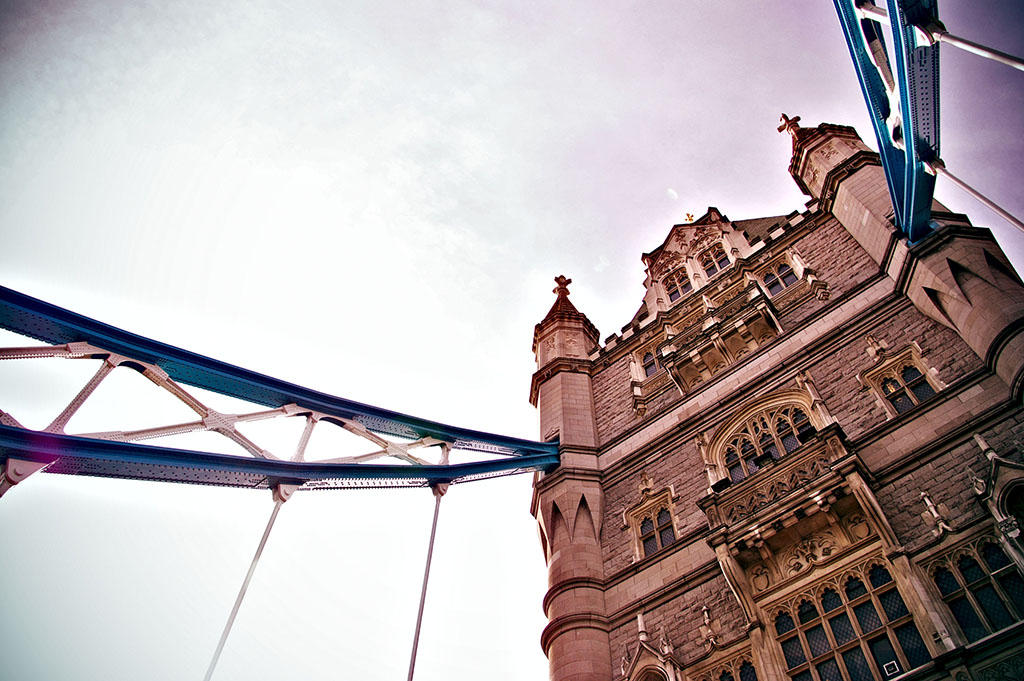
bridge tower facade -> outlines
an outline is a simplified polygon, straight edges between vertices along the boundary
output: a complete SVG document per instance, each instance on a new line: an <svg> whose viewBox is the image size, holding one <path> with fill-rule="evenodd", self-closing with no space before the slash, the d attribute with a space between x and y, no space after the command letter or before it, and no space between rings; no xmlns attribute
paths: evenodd
<svg viewBox="0 0 1024 681"><path fill-rule="evenodd" d="M810 199L803 211L734 221L714 207L692 222L672 226L664 242L643 256L645 294L638 311L621 332L604 338L568 300L567 280L559 278L555 304L535 330L532 399L540 414L542 440L558 438L563 464L535 479L533 503L550 577L543 644L553 679L655 681L885 681L896 678L970 680L1024 677L1024 564L1019 524L1024 522L1024 286L989 232L935 203L932 235L911 244L894 228L889 194L879 160L850 127L826 124L807 129L785 116L780 130L792 136L791 175Z"/></svg>

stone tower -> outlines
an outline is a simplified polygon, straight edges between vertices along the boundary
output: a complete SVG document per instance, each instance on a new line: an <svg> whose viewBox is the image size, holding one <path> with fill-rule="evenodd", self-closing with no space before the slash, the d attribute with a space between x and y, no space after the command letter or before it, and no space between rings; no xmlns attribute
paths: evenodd
<svg viewBox="0 0 1024 681"><path fill-rule="evenodd" d="M542 646L558 681L887 681L894 678L968 681L1024 678L1024 560L1018 524L1024 521L1024 286L989 233L935 203L932 235L909 245L892 225L892 209L881 165L852 128L829 124L807 129L785 116L780 130L792 135L791 175L810 200L805 209L785 215L733 221L715 207L693 222L673 226L663 243L644 255L646 293L637 312L621 332L604 338L568 299L568 280L559 276L555 304L535 330L531 402L539 408L542 439L559 439L563 465L535 481L532 510L538 521L550 578Z"/></svg>

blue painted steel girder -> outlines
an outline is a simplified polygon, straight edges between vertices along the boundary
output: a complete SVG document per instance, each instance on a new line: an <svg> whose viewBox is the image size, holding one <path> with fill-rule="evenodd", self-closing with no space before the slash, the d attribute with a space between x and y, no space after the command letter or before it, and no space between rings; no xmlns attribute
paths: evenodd
<svg viewBox="0 0 1024 681"><path fill-rule="evenodd" d="M46 469L52 472L250 487L267 486L269 480L306 481L306 487L418 486L554 468L559 463L558 442L537 442L451 426L359 403L305 388L146 338L0 286L0 327L52 344L85 342L102 349L157 366L179 383L195 386L273 408L291 404L327 415L355 421L374 432L410 439L432 438L451 444L457 449L502 455L494 460L443 466L297 462L242 457L44 433L0 425L0 461L10 457L52 464Z"/></svg>
<svg viewBox="0 0 1024 681"><path fill-rule="evenodd" d="M454 483L515 473L551 469L559 463L558 453L534 454L477 462L446 465L397 465L300 462L253 458L31 431L0 424L0 461L10 458L49 464L47 472L105 477L266 489L277 483L304 484L304 488L420 487L442 483Z"/></svg>
<svg viewBox="0 0 1024 681"><path fill-rule="evenodd" d="M835 5L872 121L893 205L896 225L913 244L931 232L930 215L935 179L925 164L939 158L939 74L938 45L920 37L914 26L924 27L938 20L937 0L886 0L896 72L894 77L888 58L881 23L860 17L856 8L865 0L834 0Z"/></svg>

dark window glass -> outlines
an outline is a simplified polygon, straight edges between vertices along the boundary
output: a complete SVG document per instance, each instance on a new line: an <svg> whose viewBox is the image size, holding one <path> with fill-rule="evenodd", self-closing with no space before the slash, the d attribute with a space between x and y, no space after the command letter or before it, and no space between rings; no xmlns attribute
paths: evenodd
<svg viewBox="0 0 1024 681"><path fill-rule="evenodd" d="M898 661L892 645L887 636L881 636L872 640L868 644L873 657L884 679L890 678L899 675L904 671Z"/></svg>
<svg viewBox="0 0 1024 681"><path fill-rule="evenodd" d="M934 573L933 578L941 593L944 597L958 590L960 586L953 574L945 568L939 568Z"/></svg>
<svg viewBox="0 0 1024 681"><path fill-rule="evenodd" d="M876 588L888 583L892 581L890 573L883 567L879 565L874 565L869 572L869 580L872 586Z"/></svg>
<svg viewBox="0 0 1024 681"><path fill-rule="evenodd" d="M806 659L798 637L793 637L781 643L788 668L792 668L804 663Z"/></svg>
<svg viewBox="0 0 1024 681"><path fill-rule="evenodd" d="M782 264L778 270L779 275L784 285L789 286L793 284L797 281L797 278L791 267L787 264Z"/></svg>
<svg viewBox="0 0 1024 681"><path fill-rule="evenodd" d="M958 561L957 566L966 583L970 584L986 577L985 573L976 560L967 556L962 556Z"/></svg>
<svg viewBox="0 0 1024 681"><path fill-rule="evenodd" d="M739 671L740 681L758 681L756 671L750 661L744 661L741 665Z"/></svg>
<svg viewBox="0 0 1024 681"><path fill-rule="evenodd" d="M1010 560L998 545L991 543L987 543L982 547L981 554L990 571L996 571L1011 564Z"/></svg>
<svg viewBox="0 0 1024 681"><path fill-rule="evenodd" d="M773 296L782 291L784 287L780 280L776 277L774 273L770 273L765 276L764 282L769 292L769 294Z"/></svg>
<svg viewBox="0 0 1024 681"><path fill-rule="evenodd" d="M823 593L821 599L822 607L825 612L830 612L835 609L842 606L842 601L839 595L835 590L828 588Z"/></svg>
<svg viewBox="0 0 1024 681"><path fill-rule="evenodd" d="M1000 576L998 582L1011 602L1017 608L1018 617L1024 616L1024 580L1016 570L1011 570L1004 575Z"/></svg>
<svg viewBox="0 0 1024 681"><path fill-rule="evenodd" d="M805 633L812 659L816 658L832 649L822 626L818 625L806 631Z"/></svg>
<svg viewBox="0 0 1024 681"><path fill-rule="evenodd" d="M993 587L989 583L985 583L979 586L971 588L971 590L983 612L997 631L1010 625L1015 621L1008 611Z"/></svg>
<svg viewBox="0 0 1024 681"><path fill-rule="evenodd" d="M720 269L726 269L730 264L728 257L724 251L719 248L716 253L717 259L717 263Z"/></svg>
<svg viewBox="0 0 1024 681"><path fill-rule="evenodd" d="M644 556L648 556L657 552L658 549L657 540L653 535L643 539Z"/></svg>
<svg viewBox="0 0 1024 681"><path fill-rule="evenodd" d="M933 388L923 377L920 381L909 386L918 402L921 402L931 397L936 394Z"/></svg>
<svg viewBox="0 0 1024 681"><path fill-rule="evenodd" d="M654 531L654 525L652 519L648 517L644 517L642 521L640 526L641 534L645 535Z"/></svg>
<svg viewBox="0 0 1024 681"><path fill-rule="evenodd" d="M668 288L667 288L669 299L672 303L681 297L681 293L674 282L670 282Z"/></svg>
<svg viewBox="0 0 1024 681"><path fill-rule="evenodd" d="M784 450L789 453L798 448L800 444L789 423L785 419L781 418L777 421L776 427L777 433L782 442Z"/></svg>
<svg viewBox="0 0 1024 681"><path fill-rule="evenodd" d="M745 478L745 474L742 467L738 463L734 466L730 466L728 470L729 470L730 479L735 483L740 481Z"/></svg>
<svg viewBox="0 0 1024 681"><path fill-rule="evenodd" d="M973 608L968 601L966 597L961 596L948 602L948 605L955 619L969 642L973 642L982 638L987 635L987 631Z"/></svg>
<svg viewBox="0 0 1024 681"><path fill-rule="evenodd" d="M659 535L662 547L668 546L674 543L675 539L673 528L670 525L662 528L659 532Z"/></svg>
<svg viewBox="0 0 1024 681"><path fill-rule="evenodd" d="M646 353L643 357L642 363L645 377L649 377L657 371L657 365L653 353Z"/></svg>
<svg viewBox="0 0 1024 681"><path fill-rule="evenodd" d="M683 294L687 294L693 290L692 284L688 279L684 279L681 284L681 290Z"/></svg>
<svg viewBox="0 0 1024 681"><path fill-rule="evenodd" d="M898 640L908 661L911 670L926 663L932 659L915 625L911 622L896 628L895 633Z"/></svg>
<svg viewBox="0 0 1024 681"><path fill-rule="evenodd" d="M792 681L814 681L809 670L805 670L791 677Z"/></svg>
<svg viewBox="0 0 1024 681"><path fill-rule="evenodd" d="M905 365L901 371L901 377L905 383L909 384L911 382L922 377L921 372L915 367L911 365Z"/></svg>
<svg viewBox="0 0 1024 681"><path fill-rule="evenodd" d="M863 583L858 579L854 578L850 578L845 585L845 591L848 599L852 600L866 594L867 592Z"/></svg>
<svg viewBox="0 0 1024 681"><path fill-rule="evenodd" d="M842 645L856 638L856 634L847 614L844 612L835 617L831 618L829 621L833 634L838 644Z"/></svg>
<svg viewBox="0 0 1024 681"><path fill-rule="evenodd" d="M868 664L859 645L843 653L842 657L851 681L874 681Z"/></svg>
<svg viewBox="0 0 1024 681"><path fill-rule="evenodd" d="M843 681L837 664L834 658L828 658L828 659L820 663L816 666L819 678L823 681Z"/></svg>
<svg viewBox="0 0 1024 681"><path fill-rule="evenodd" d="M901 390L889 396L889 400L898 413L902 413L913 407L913 404L904 391Z"/></svg>
<svg viewBox="0 0 1024 681"><path fill-rule="evenodd" d="M879 599L887 618L890 622L894 620L909 614L902 597L895 588L879 595Z"/></svg>
<svg viewBox="0 0 1024 681"><path fill-rule="evenodd" d="M798 608L798 618L801 624L806 623L814 619L819 615L813 603L804 599L800 604Z"/></svg>
<svg viewBox="0 0 1024 681"><path fill-rule="evenodd" d="M780 612L776 617L775 622L775 626L777 634L782 635L795 629L795 624L791 616L786 612Z"/></svg>
<svg viewBox="0 0 1024 681"><path fill-rule="evenodd" d="M734 677L728 670L724 670L719 677L719 681L734 681Z"/></svg>
<svg viewBox="0 0 1024 681"><path fill-rule="evenodd" d="M873 603L869 600L854 607L853 610L862 632L867 633L873 631L882 626L881 622L874 607Z"/></svg>

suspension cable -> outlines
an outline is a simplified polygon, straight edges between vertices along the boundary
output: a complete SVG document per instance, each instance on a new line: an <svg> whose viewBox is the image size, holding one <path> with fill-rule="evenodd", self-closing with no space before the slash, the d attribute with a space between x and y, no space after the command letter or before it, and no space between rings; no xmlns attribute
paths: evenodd
<svg viewBox="0 0 1024 681"><path fill-rule="evenodd" d="M225 626L203 681L210 681L240 607L276 519L282 505L288 496L281 494L275 488L275 504L247 574L243 582Z"/></svg>
<svg viewBox="0 0 1024 681"><path fill-rule="evenodd" d="M435 504L431 531L422 586L410 661L408 675L408 681L413 681L414 672L426 595L429 575L436 533L441 498L447 485L432 487L435 498Z"/></svg>

